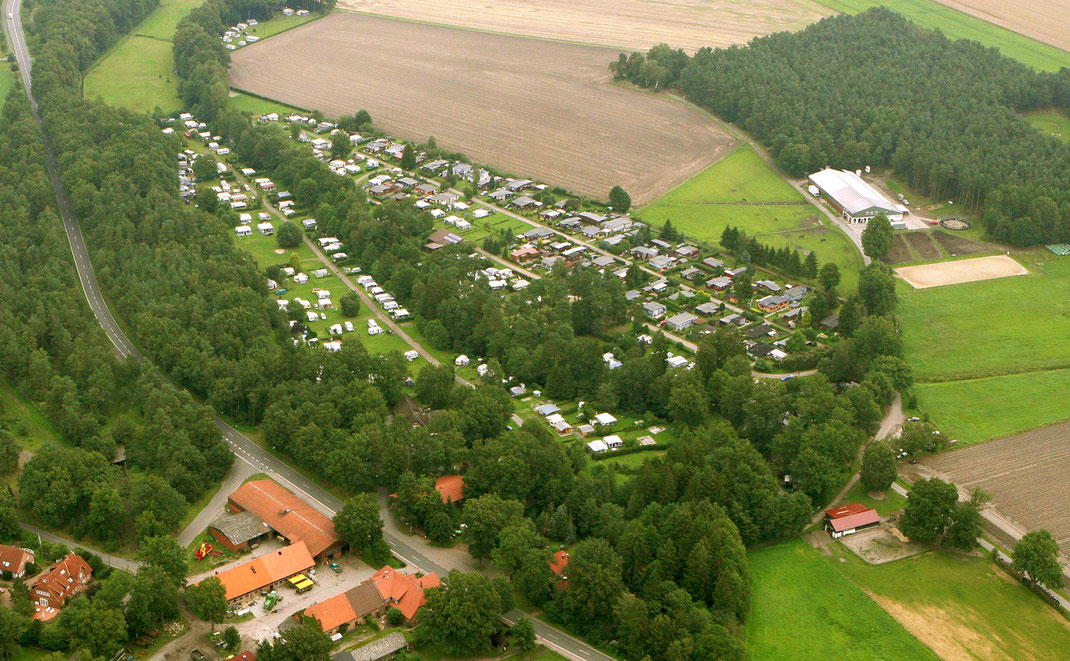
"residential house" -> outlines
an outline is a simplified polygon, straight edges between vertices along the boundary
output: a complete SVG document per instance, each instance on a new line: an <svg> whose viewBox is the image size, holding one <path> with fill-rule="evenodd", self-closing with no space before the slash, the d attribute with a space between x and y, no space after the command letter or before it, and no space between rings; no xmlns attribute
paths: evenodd
<svg viewBox="0 0 1070 661"><path fill-rule="evenodd" d="M732 278L725 276L719 276L709 280L705 283L707 288L722 292L731 288L733 283Z"/></svg>
<svg viewBox="0 0 1070 661"><path fill-rule="evenodd" d="M533 185L533 181L525 179L511 179L507 181L505 188L512 192L517 192L525 189Z"/></svg>
<svg viewBox="0 0 1070 661"><path fill-rule="evenodd" d="M659 255L658 251L647 246L637 246L630 249L629 252L636 259L649 260Z"/></svg>
<svg viewBox="0 0 1070 661"><path fill-rule="evenodd" d="M365 582L321 602L316 603L293 615L296 619L302 616L313 618L318 621L324 633L331 635L342 632L363 622L368 617L376 618L384 615L387 610L387 603L373 582Z"/></svg>
<svg viewBox="0 0 1070 661"><path fill-rule="evenodd" d="M764 312L769 313L778 311L785 308L789 305L789 301L785 296L775 295L770 295L757 300L756 305Z"/></svg>
<svg viewBox="0 0 1070 661"><path fill-rule="evenodd" d="M609 427L617 423L617 419L607 412L603 412L596 415L591 421L594 424Z"/></svg>
<svg viewBox="0 0 1070 661"><path fill-rule="evenodd" d="M707 257L702 260L702 264L712 269L716 270L723 269L725 265L723 261L713 257Z"/></svg>
<svg viewBox="0 0 1070 661"><path fill-rule="evenodd" d="M407 622L411 623L420 608L426 603L425 590L440 587L441 582L436 572L419 577L412 574L405 574L388 566L384 566L369 579L365 582L373 583L388 606L397 607L403 614Z"/></svg>
<svg viewBox="0 0 1070 661"><path fill-rule="evenodd" d="M578 213L578 216L594 224L601 224L608 220L606 216L590 211Z"/></svg>
<svg viewBox="0 0 1070 661"><path fill-rule="evenodd" d="M712 302L706 302L695 307L696 312L708 317L712 317L720 312L720 306Z"/></svg>
<svg viewBox="0 0 1070 661"><path fill-rule="evenodd" d="M535 200L527 196L519 196L508 203L508 204L519 209L526 209L530 207L537 206L538 204Z"/></svg>
<svg viewBox="0 0 1070 661"><path fill-rule="evenodd" d="M643 307L648 317L656 319L664 315L668 308L662 303L655 301L649 301L642 304Z"/></svg>
<svg viewBox="0 0 1070 661"><path fill-rule="evenodd" d="M463 490L464 486L463 476L459 475L447 475L436 478L435 488L439 493L444 504L455 503L464 500Z"/></svg>
<svg viewBox="0 0 1070 661"><path fill-rule="evenodd" d="M767 291L775 294L780 292L782 288L779 284L773 281L769 280L760 280L755 283L756 287Z"/></svg>
<svg viewBox="0 0 1070 661"><path fill-rule="evenodd" d="M720 319L719 322L722 326L732 325L741 326L745 325L747 321L745 317L736 313L732 313Z"/></svg>
<svg viewBox="0 0 1070 661"><path fill-rule="evenodd" d="M676 262L675 258L668 255L658 255L649 259L650 267L659 271L663 271L673 266Z"/></svg>
<svg viewBox="0 0 1070 661"><path fill-rule="evenodd" d="M10 574L12 578L22 578L25 574L26 565L35 562L35 556L32 550L5 545L0 545L0 571L6 574Z"/></svg>
<svg viewBox="0 0 1070 661"><path fill-rule="evenodd" d="M567 435L572 433L573 429L570 423L562 416L558 413L554 413L545 417L549 426L553 429L560 435Z"/></svg>
<svg viewBox="0 0 1070 661"><path fill-rule="evenodd" d="M695 323L699 318L689 312L681 312L669 318L665 321L665 325L676 331L684 331Z"/></svg>
<svg viewBox="0 0 1070 661"><path fill-rule="evenodd" d="M759 324L744 331L745 335L753 339L756 339L766 337L776 337L776 332L774 328L767 324Z"/></svg>
<svg viewBox="0 0 1070 661"><path fill-rule="evenodd" d="M45 570L29 587L31 600L36 608L32 619L47 621L56 616L61 608L72 598L84 591L92 576L93 570L81 556L71 553Z"/></svg>
<svg viewBox="0 0 1070 661"><path fill-rule="evenodd" d="M687 245L678 246L673 252L676 256L682 259L690 259L698 257L700 253L699 249L693 246Z"/></svg>
<svg viewBox="0 0 1070 661"><path fill-rule="evenodd" d="M569 554L563 550L558 550L552 556L550 563L551 572L558 577L558 581L554 584L557 589L566 589L568 584L567 573L567 569L569 561Z"/></svg>
<svg viewBox="0 0 1070 661"><path fill-rule="evenodd" d="M689 281L693 281L705 272L695 267L689 267L680 272L680 276L684 279Z"/></svg>

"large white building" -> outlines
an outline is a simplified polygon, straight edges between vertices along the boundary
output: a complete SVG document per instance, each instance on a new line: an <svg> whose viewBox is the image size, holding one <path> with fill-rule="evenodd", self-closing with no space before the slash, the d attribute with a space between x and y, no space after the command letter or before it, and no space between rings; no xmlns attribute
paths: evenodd
<svg viewBox="0 0 1070 661"><path fill-rule="evenodd" d="M819 172L809 175L808 179L819 191L841 214L844 219L852 223L865 223L883 212L891 222L901 221L908 211L905 206L894 203L855 173L850 171L827 168Z"/></svg>

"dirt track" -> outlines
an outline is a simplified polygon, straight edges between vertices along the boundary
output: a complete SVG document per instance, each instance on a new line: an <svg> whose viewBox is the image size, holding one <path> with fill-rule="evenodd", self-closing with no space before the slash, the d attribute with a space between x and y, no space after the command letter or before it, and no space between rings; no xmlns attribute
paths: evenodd
<svg viewBox="0 0 1070 661"><path fill-rule="evenodd" d="M235 52L230 77L231 86L302 107L318 108L330 117L367 109L378 127L404 138L422 140L434 135L440 147L463 152L476 161L602 199L613 185L623 185L637 205L647 202L708 166L737 142L691 106L662 95L613 85L607 66L615 54L613 50L418 24L341 12Z"/></svg>
<svg viewBox="0 0 1070 661"><path fill-rule="evenodd" d="M611 46L632 50L645 50L662 42L693 52L704 46L725 46L747 42L753 37L779 31L794 31L835 12L810 0L747 0L745 9L731 0L492 0L340 0L338 7L369 13L497 32Z"/></svg>
<svg viewBox="0 0 1070 661"><path fill-rule="evenodd" d="M1052 531L1064 554L1070 554L1070 482L1065 478L1070 472L1070 422L1064 422L978 445L925 458L922 463L968 490L980 486L993 495L994 509L1026 531L1042 528Z"/></svg>
<svg viewBox="0 0 1070 661"><path fill-rule="evenodd" d="M1070 0L936 0L941 4L945 5L1064 50L1070 50Z"/></svg>
<svg viewBox="0 0 1070 661"><path fill-rule="evenodd" d="M1028 270L1012 258L1006 255L991 256L897 268L895 271L912 286L918 289L1028 274Z"/></svg>

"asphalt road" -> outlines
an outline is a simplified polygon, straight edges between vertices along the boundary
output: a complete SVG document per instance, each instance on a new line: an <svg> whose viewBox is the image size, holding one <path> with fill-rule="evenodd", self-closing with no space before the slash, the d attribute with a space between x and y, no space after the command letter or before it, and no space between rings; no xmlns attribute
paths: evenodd
<svg viewBox="0 0 1070 661"><path fill-rule="evenodd" d="M59 177L55 155L46 136L45 141L47 165L81 285L95 317L121 357L140 361L144 359L114 318L99 287L80 227L74 215ZM341 500L305 477L220 418L215 418L224 438L238 459L247 463L258 471L266 473L301 496L326 515L332 517L342 506ZM16 56L35 121L41 123L31 85L31 61L24 37L20 13L22 0L2 0L4 27L10 50ZM535 619L536 634L547 644L566 656L580 661L591 660L603 661L611 658L583 642ZM425 572L437 572L444 576L449 573L401 539L386 534L385 539L391 546L393 553L408 564ZM130 563L129 570L136 570L137 563L112 556L114 563ZM520 612L509 612L507 619L519 617ZM69 540L53 536L56 541L71 544ZM50 533L40 531L43 538Z"/></svg>

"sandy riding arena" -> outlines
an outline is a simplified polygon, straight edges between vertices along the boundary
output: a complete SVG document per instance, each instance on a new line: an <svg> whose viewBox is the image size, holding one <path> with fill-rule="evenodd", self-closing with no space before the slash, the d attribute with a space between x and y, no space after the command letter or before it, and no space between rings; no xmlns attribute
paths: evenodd
<svg viewBox="0 0 1070 661"><path fill-rule="evenodd" d="M496 32L610 46L643 51L661 42L693 52L704 46L725 46L744 43L757 36L779 31L794 31L835 12L810 0L748 0L745 7L735 0L339 0L338 7L367 13Z"/></svg>
<svg viewBox="0 0 1070 661"><path fill-rule="evenodd" d="M474 161L603 200L614 185L624 186L636 205L644 204L705 168L734 146L737 141L692 106L663 95L614 85L607 66L617 53L609 49L485 33L340 12L232 54L230 86L335 117L362 109L369 110L377 127L403 138L422 141L433 135L441 147L465 154Z"/></svg>
<svg viewBox="0 0 1070 661"><path fill-rule="evenodd" d="M956 284L1028 274L1028 270L1008 255L998 255L970 259L896 268L895 272L916 289Z"/></svg>

